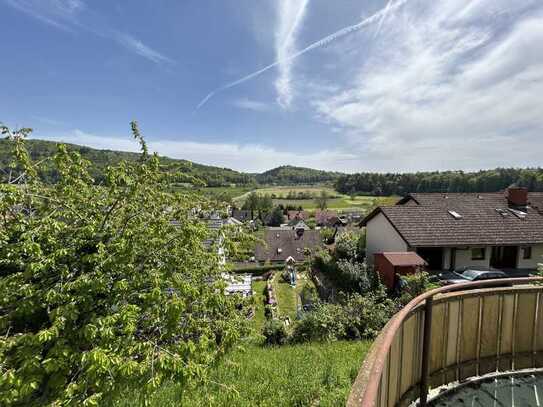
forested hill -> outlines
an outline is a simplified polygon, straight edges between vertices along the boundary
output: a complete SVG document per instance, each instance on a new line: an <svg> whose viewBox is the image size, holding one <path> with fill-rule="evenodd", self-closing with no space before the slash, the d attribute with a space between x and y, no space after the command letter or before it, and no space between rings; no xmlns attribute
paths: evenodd
<svg viewBox="0 0 543 407"><path fill-rule="evenodd" d="M292 166L281 166L256 175L256 179L259 184L293 185L300 184L312 184L335 181L343 174L338 172L333 172Z"/></svg>
<svg viewBox="0 0 543 407"><path fill-rule="evenodd" d="M233 184L240 184L245 185L254 184L255 180L253 175L239 172L229 169L210 166L193 163L186 160L178 160L165 157L161 157L161 162L166 165L171 164L185 164L183 171L192 175L206 182L207 186L223 186ZM122 160L132 161L138 159L139 155L138 153L94 149L89 147L67 144L69 150L77 151L86 159L91 161L92 165L90 170L93 177L98 183L104 179L104 169L109 165L114 165L118 163ZM33 160L40 160L52 156L56 151L58 142L39 140L26 140L27 146ZM0 138L0 167L3 171L7 169L10 161L10 146L9 141ZM40 174L45 181L52 183L56 181L57 175L51 165L50 169Z"/></svg>
<svg viewBox="0 0 543 407"><path fill-rule="evenodd" d="M378 173L361 173L349 175L343 175L337 179L334 185L339 192L347 194L390 195L404 195L410 192L494 192L503 190L513 184L526 187L531 191L543 191L543 168L526 169L508 168L499 168L491 170L483 170L475 172L450 171L440 172L426 172L397 174L393 173L382 174Z"/></svg>

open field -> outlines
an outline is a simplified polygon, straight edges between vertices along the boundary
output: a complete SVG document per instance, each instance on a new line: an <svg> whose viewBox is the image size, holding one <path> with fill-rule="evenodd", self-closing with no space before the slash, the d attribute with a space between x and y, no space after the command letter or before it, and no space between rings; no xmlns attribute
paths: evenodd
<svg viewBox="0 0 543 407"><path fill-rule="evenodd" d="M376 206L381 205L393 205L399 198L395 196L386 197L368 196L352 196L341 194L328 186L275 186L273 187L265 187L251 190L247 190L241 194L232 198L238 206L242 205L249 193L255 192L261 195L269 194L277 196L273 200L274 205L281 204L285 206L289 205L297 207L301 206L305 210L313 210L317 209L317 205L314 199L288 199L287 196L290 192L295 194L304 193L309 193L317 196L324 190L330 197L327 202L327 208L340 211L358 211L367 212Z"/></svg>
<svg viewBox="0 0 543 407"><path fill-rule="evenodd" d="M174 384L166 385L157 391L150 405L158 407L171 406L227 406L231 407L268 406L337 406L345 405L345 401L362 361L372 342L362 341L342 342L312 343L291 346L273 347L262 347L255 345L249 345L242 349L235 351L222 361L212 373L209 383L182 393L180 387ZM138 405L132 394L116 405L122 407Z"/></svg>
<svg viewBox="0 0 543 407"><path fill-rule="evenodd" d="M342 212L355 211L360 211L366 213L376 206L383 205L392 205L399 199L396 197L357 196L353 198L345 195L338 198L328 199L327 204L328 209L335 210ZM317 205L315 200L281 199L274 199L273 201L274 205L291 205L296 207L300 206L305 210L317 210Z"/></svg>
<svg viewBox="0 0 543 407"><path fill-rule="evenodd" d="M282 186L264 187L253 190L261 195L275 195L276 198L286 199L288 194L291 193L299 194L300 193L311 194L315 196L319 195L324 190L328 196L332 197L336 197L342 195L330 187L325 185L321 186L315 185L317 186ZM237 199L245 199L248 194L253 191L250 191L236 198Z"/></svg>

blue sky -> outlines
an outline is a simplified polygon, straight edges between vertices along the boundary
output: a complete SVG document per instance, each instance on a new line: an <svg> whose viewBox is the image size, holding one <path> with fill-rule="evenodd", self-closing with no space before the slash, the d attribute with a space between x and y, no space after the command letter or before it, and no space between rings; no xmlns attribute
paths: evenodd
<svg viewBox="0 0 543 407"><path fill-rule="evenodd" d="M134 150L128 122L137 119L153 150L165 155L248 171L261 171L283 164L344 171L403 171L488 168L500 166L540 166L543 140L543 0L261 0L170 0L0 0L0 55L0 120L11 126L34 127L36 138L60 140L102 148Z"/></svg>

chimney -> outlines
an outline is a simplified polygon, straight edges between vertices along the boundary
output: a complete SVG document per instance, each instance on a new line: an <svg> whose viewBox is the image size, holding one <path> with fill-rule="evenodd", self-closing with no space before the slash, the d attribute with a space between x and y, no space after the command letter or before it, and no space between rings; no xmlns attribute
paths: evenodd
<svg viewBox="0 0 543 407"><path fill-rule="evenodd" d="M505 194L507 199L510 206L522 207L526 207L528 204L528 188L512 186L507 189Z"/></svg>

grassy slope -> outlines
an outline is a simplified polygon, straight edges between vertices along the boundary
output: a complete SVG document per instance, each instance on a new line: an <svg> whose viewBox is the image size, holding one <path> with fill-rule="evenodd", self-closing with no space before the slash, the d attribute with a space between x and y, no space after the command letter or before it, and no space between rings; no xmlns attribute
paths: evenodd
<svg viewBox="0 0 543 407"><path fill-rule="evenodd" d="M344 406L348 393L364 357L370 346L370 342L354 341L350 342L316 343L272 348L252 345L243 350L234 351L228 359L224 360L212 374L211 383L187 391L182 396L178 386L172 385L165 386L158 391L152 401L151 406L227 406L231 407L242 406ZM137 405L132 398L119 403L121 407Z"/></svg>

